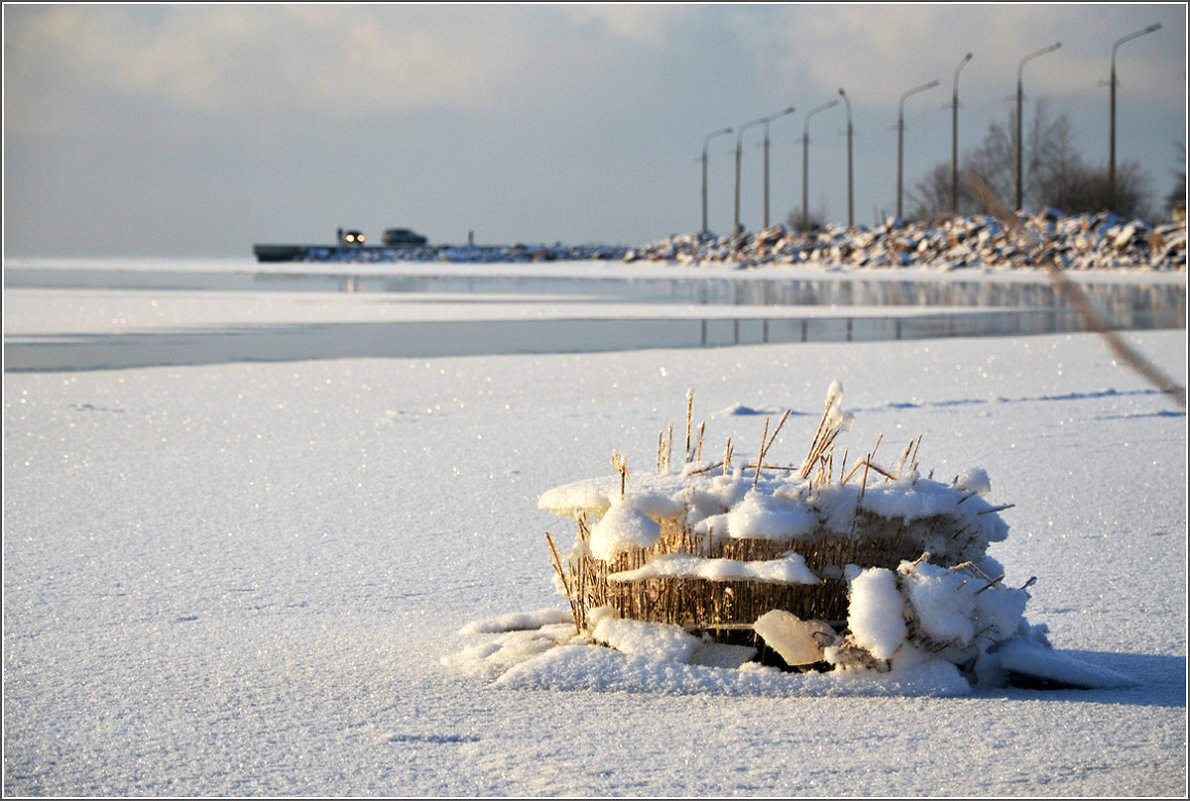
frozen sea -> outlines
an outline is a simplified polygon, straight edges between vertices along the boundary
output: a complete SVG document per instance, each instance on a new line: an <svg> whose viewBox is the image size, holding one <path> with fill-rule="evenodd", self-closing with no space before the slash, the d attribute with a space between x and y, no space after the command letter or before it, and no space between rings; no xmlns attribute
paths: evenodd
<svg viewBox="0 0 1190 801"><path fill-rule="evenodd" d="M855 279L825 271L736 276L690 268L639 268L625 290L626 265L368 266L314 279L281 272L265 280L247 259L217 262L7 263L4 302L3 724L5 796L1184 796L1186 792L1187 429L1185 412L1114 357L1097 335L1075 331L968 336L954 326L902 338L855 321L939 314L969 318L972 289L940 294L934 307L791 303L741 282ZM660 430L684 421L687 389L712 441L755 453L766 417L794 410L771 453L799 460L834 379L857 420L846 437L856 450L922 436L921 466L944 475L984 467L1011 533L990 549L1015 587L1036 576L1026 614L1064 654L1131 678L1133 686L1100 690L994 689L918 681L856 684L767 671L742 682L737 671L631 661L522 662L519 682L473 656L501 634L471 634L479 620L568 608L554 590L545 532L568 544L573 524L536 508L542 492L573 480L610 474L613 448L640 471L652 467ZM1126 341L1185 387L1188 339L1185 328L1126 331ZM599 338L583 321L599 321L641 340L641 322L690 323L640 347ZM853 319L852 327L780 342L778 320ZM918 276L918 288L958 282L1046 284L1042 276L991 274ZM1183 290L1184 275L1136 275L1121 283ZM673 296L674 279L689 283L689 296Z"/></svg>

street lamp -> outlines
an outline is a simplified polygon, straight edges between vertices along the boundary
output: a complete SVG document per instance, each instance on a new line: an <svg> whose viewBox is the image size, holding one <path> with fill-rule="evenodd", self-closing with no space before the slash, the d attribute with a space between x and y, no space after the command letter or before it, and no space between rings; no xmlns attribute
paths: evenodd
<svg viewBox="0 0 1190 801"><path fill-rule="evenodd" d="M764 198L763 213L765 230L769 227L769 213L770 209L769 200L769 153L770 149L769 126L772 121L778 118L795 112L795 108L791 106L778 113L769 116L763 119L764 129Z"/></svg>
<svg viewBox="0 0 1190 801"><path fill-rule="evenodd" d="M733 235L738 235L740 231L740 183L742 148L742 137L744 129L761 124L767 124L778 117L793 111L792 106L784 111L748 122L740 126L737 130L736 162L735 166L736 177L734 203L735 208L734 217L734 230ZM766 174L767 172L767 148L766 150Z"/></svg>
<svg viewBox="0 0 1190 801"><path fill-rule="evenodd" d="M1116 87L1117 83L1115 63L1116 59L1116 51L1122 43L1155 31L1161 28L1161 23L1156 23L1141 30L1128 35L1115 42L1112 49L1110 85L1109 168L1109 193L1112 206L1111 210L1115 212L1116 204L1116 175L1115 164L1116 142L1116 129L1115 125L1116 113Z"/></svg>
<svg viewBox="0 0 1190 801"><path fill-rule="evenodd" d="M910 95L930 89L940 84L936 79L930 82L906 91L901 97L899 106L898 129L897 183L897 215L898 219L902 217L903 159L904 105L905 101Z"/></svg>
<svg viewBox="0 0 1190 801"><path fill-rule="evenodd" d="M959 105L958 92L958 84L959 74L963 67L974 57L969 51L955 70L952 100L952 132L951 209L952 214L957 214L958 200L958 109Z"/></svg>
<svg viewBox="0 0 1190 801"><path fill-rule="evenodd" d="M1022 128L1023 78L1023 67L1027 61L1053 51L1061 46L1060 41L1024 57L1020 62L1018 68L1015 156L1015 210L1019 212L1022 208Z"/></svg>
<svg viewBox="0 0 1190 801"><path fill-rule="evenodd" d="M808 127L810 118L815 114L838 105L839 101L835 98L828 102L813 109L807 113L804 123L803 148L803 180L802 203L802 227L803 233L808 227L808 153L809 138Z"/></svg>
<svg viewBox="0 0 1190 801"><path fill-rule="evenodd" d="M853 220L854 216L853 207L853 178L852 155L852 143L853 133L850 101L842 87L838 91L839 95L844 99L846 105L847 121L847 176L848 198L848 228L852 227L854 224Z"/></svg>
<svg viewBox="0 0 1190 801"><path fill-rule="evenodd" d="M704 138L704 144L702 152L702 224L701 231L704 235L708 230L708 210L707 187L708 151L708 145L710 140L714 137L732 132L732 128L728 127L711 133Z"/></svg>
<svg viewBox="0 0 1190 801"><path fill-rule="evenodd" d="M734 204L734 221L733 236L740 235L740 192L742 145L742 133L747 128L763 123L765 118L760 118L741 125L737 130L737 145L735 155L735 181Z"/></svg>

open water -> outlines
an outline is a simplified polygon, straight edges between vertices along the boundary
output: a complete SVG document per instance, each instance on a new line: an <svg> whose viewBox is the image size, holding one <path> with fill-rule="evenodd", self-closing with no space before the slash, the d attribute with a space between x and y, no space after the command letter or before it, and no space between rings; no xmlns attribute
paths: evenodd
<svg viewBox="0 0 1190 801"><path fill-rule="evenodd" d="M1090 325L1053 286L1035 281L939 280L896 280L832 275L810 278L676 278L592 277L504 274L497 268L483 274L386 275L307 272L188 270L46 269L6 269L5 288L141 290L159 292L246 292L459 293L512 293L543 297L584 295L587 304L637 302L774 307L774 316L757 315L754 310L737 318L692 314L674 318L586 317L567 319L357 322L228 326L157 332L62 334L4 340L4 371L82 370L253 361L383 357L421 357L559 352L582 352L803 342L900 340L1042 334L1091 330ZM1082 285L1114 329L1186 328L1186 283L1097 282ZM900 307L897 314L873 314L871 307ZM804 317L789 307L808 307Z"/></svg>

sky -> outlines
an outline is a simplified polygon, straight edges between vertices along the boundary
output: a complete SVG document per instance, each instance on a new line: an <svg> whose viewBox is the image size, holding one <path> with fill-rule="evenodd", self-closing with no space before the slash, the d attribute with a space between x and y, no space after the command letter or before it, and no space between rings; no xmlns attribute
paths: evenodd
<svg viewBox="0 0 1190 801"><path fill-rule="evenodd" d="M1093 165L1109 160L1109 79L1113 43L1156 22L1161 29L1121 44L1117 52L1117 163L1137 161L1158 201L1171 191L1186 162L1186 4L514 4L302 4L70 5L5 3L4 20L4 256L250 256L253 243L332 243L337 227L358 228L374 243L387 227L410 227L437 243L641 244L701 229L702 149L708 134L732 126L707 145L709 229L728 234L735 220L735 149L740 146L740 223L750 231L764 227L763 124L740 127L793 106L796 110L769 123L769 224L782 223L807 192L809 210L829 222L847 222L846 105L818 109L846 92L852 109L855 223L872 225L897 210L897 112L904 109L903 198L936 164L950 165L954 84L964 55L973 56L958 74L960 155L977 146L991 123L1008 121L1021 72L1027 126L1042 102L1046 114L1071 118L1077 150ZM1057 41L1061 48L1020 63Z"/></svg>

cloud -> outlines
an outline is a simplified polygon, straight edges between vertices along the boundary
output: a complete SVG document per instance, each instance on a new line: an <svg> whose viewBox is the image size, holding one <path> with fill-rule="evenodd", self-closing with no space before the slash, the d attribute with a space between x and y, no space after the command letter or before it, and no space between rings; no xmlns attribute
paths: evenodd
<svg viewBox="0 0 1190 801"><path fill-rule="evenodd" d="M782 5L763 17L763 30L753 32L752 40L786 85L828 94L842 85L857 103L894 109L904 90L935 79L944 87L951 85L955 69L968 50L976 58L963 75L964 84L1002 97L1014 89L1021 58L1058 40L1063 44L1059 52L1026 68L1026 76L1034 93L1102 94L1102 83L1108 79L1110 48L1116 38L1164 17L1166 27L1147 44L1126 52L1135 93L1159 98L1185 84L1185 69L1173 75L1169 70L1170 54L1185 53L1185 10L1168 7L1115 4L1074 7L1060 4L925 4L903 5L845 4L820 6Z"/></svg>
<svg viewBox="0 0 1190 801"><path fill-rule="evenodd" d="M664 46L676 20L692 13L680 6L606 6L238 5L211 7L200 5L157 7L82 5L19 8L7 13L7 65L14 70L8 85L12 107L21 110L13 124L38 131L82 122L68 113L75 93L135 98L181 113L224 114L273 109L350 119L392 112L437 108L488 109L555 99L603 72L615 74L616 58L631 58L630 51Z"/></svg>
<svg viewBox="0 0 1190 801"><path fill-rule="evenodd" d="M125 6L58 6L17 15L10 63L32 65L24 72L36 94L50 99L72 89L115 92L148 98L181 112L215 113L284 106L351 118L376 110L442 104L485 105L516 69L519 36L506 16L478 9L465 14L442 9L437 24L431 24L420 8L337 5L170 7L157 19Z"/></svg>
<svg viewBox="0 0 1190 801"><path fill-rule="evenodd" d="M949 154L951 80L965 51L975 55L962 74L962 149L973 146L990 122L1007 119L1020 56L1061 38L1063 49L1028 66L1025 101L1052 100L1052 113L1070 114L1083 147L1104 151L1110 47L1115 38L1160 19L1164 29L1120 50L1121 157L1142 155L1154 175L1167 174L1171 138L1184 136L1186 6L1023 4L717 4L378 4L5 5L5 193L11 242L48 240L66 208L125 245L129 221L151 213L186 220L185 228L219 232L233 246L283 220L287 237L341 215L377 227L394 218L454 237L462 218L489 237L637 241L676 231L698 217L699 146L705 133L796 105L798 113L773 127L772 169L775 218L800 199L803 114L845 89L854 107L857 207L868 220L889 209L898 97L909 88L937 78L941 85L907 104L907 180ZM810 200L837 218L845 172L843 107L816 119ZM710 218L718 231L731 216L732 136L712 145ZM741 221L755 226L760 204L760 131L754 128L745 142Z"/></svg>

